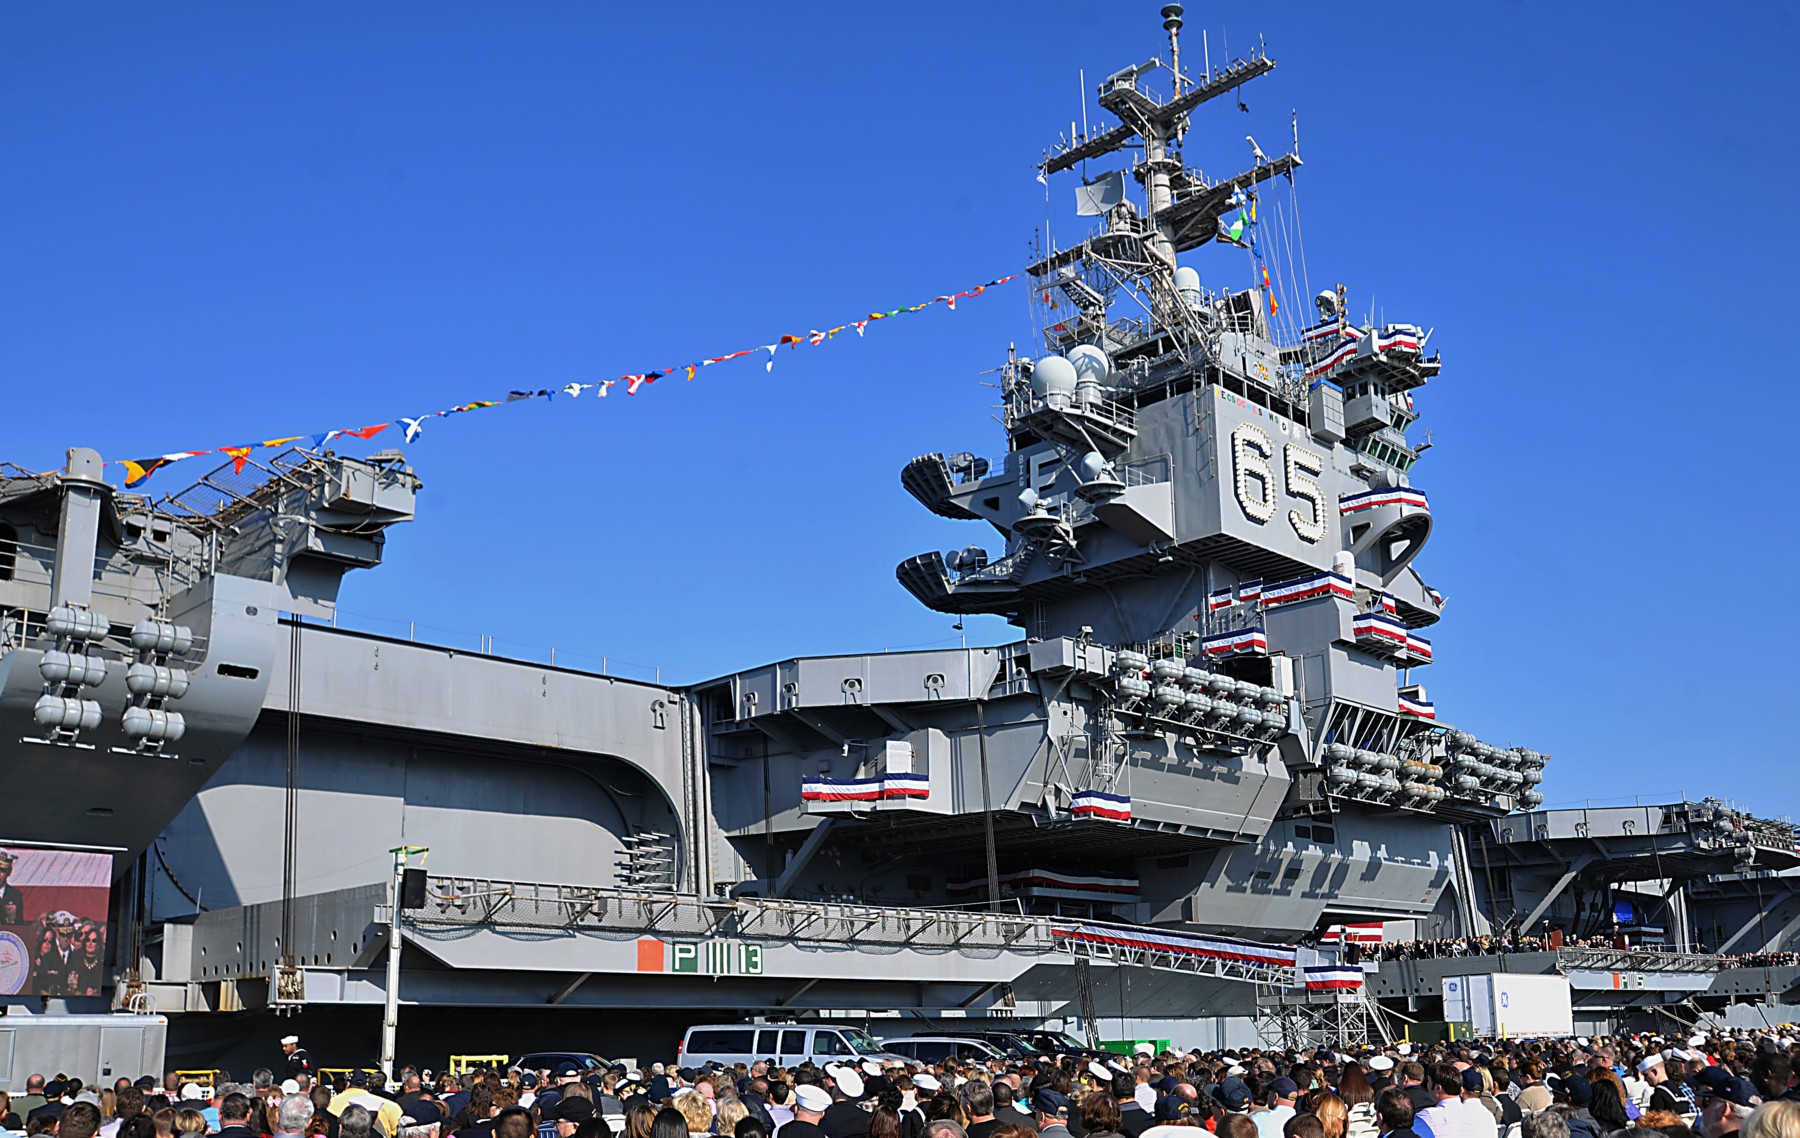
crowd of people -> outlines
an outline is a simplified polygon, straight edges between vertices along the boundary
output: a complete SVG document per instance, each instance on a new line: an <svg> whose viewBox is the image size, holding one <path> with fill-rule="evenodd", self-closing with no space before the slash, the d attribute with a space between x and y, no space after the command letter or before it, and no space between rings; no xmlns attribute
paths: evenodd
<svg viewBox="0 0 1800 1138"><path fill-rule="evenodd" d="M1766 952L1743 954L1727 954L1720 957L1725 967L1738 968L1768 968L1800 966L1800 952L1786 951L1782 952Z"/></svg>
<svg viewBox="0 0 1800 1138"><path fill-rule="evenodd" d="M1548 951L1556 947L1606 949L1624 947L1615 936L1563 937L1558 945L1543 937L1514 934L1493 934L1473 937L1427 939L1362 947L1360 958L1386 961L1448 958Z"/></svg>
<svg viewBox="0 0 1800 1138"><path fill-rule="evenodd" d="M1672 1039L1645 1036L1358 1048L1354 1052L1261 1050L1115 1055L1093 1052L977 1062L901 1063L868 1057L846 1064L653 1065L584 1070L572 1063L553 1070L495 1069L450 1076L403 1068L393 1084L369 1071L314 1082L303 1052L289 1044L289 1077L279 1083L269 1070L211 1087L148 1076L95 1089L67 1077L32 1076L22 1094L0 1096L0 1124L53 1138L838 1138L1185 1138L1202 1129L1223 1138L1733 1138L1800 1138L1799 1038L1726 1034Z"/></svg>

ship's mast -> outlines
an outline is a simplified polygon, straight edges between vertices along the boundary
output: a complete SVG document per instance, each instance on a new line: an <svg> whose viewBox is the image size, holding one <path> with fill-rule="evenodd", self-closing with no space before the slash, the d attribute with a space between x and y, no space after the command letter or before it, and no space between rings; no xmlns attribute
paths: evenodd
<svg viewBox="0 0 1800 1138"><path fill-rule="evenodd" d="M1179 69L1179 31L1183 24L1181 4L1170 4L1161 9L1172 52L1173 95L1163 103L1141 86L1141 82L1165 65L1156 57L1109 75L1099 86L1097 102L1120 120L1120 125L1092 134L1079 135L1047 152L1039 166L1043 178L1138 143L1143 153L1131 172L1144 189L1145 217L1137 218L1134 211L1116 209L1107 214L1106 235L1113 238L1137 238L1148 262L1136 268L1155 296L1172 296L1177 254L1214 240L1233 191L1282 175L1301 165L1296 152L1270 159L1258 153L1258 162L1248 170L1224 180L1210 181L1183 163L1177 145L1187 127L1189 114L1196 108L1273 70L1275 63L1262 48L1193 84L1186 82ZM1089 255L1092 241L1077 249L1052 253L1029 270L1039 278Z"/></svg>

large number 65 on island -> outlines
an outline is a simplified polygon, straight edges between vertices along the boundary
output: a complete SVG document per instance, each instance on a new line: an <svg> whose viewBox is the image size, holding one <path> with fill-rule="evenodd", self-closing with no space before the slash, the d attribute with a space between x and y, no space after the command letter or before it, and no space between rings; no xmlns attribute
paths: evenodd
<svg viewBox="0 0 1800 1138"><path fill-rule="evenodd" d="M1253 423L1240 423L1230 434L1235 495L1245 517L1261 525L1273 520L1278 509L1275 473L1272 467L1277 448L1266 431ZM1300 444L1289 442L1280 447L1284 492L1305 507L1287 509L1287 521L1300 539L1309 543L1321 542L1327 531L1325 494L1317 479L1325 473L1325 456Z"/></svg>

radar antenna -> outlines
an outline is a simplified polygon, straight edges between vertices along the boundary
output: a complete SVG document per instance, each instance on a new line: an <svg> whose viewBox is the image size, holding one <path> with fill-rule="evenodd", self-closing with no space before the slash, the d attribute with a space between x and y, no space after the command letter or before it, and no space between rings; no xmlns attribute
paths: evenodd
<svg viewBox="0 0 1800 1138"><path fill-rule="evenodd" d="M1161 11L1170 40L1174 94L1163 102L1144 89L1142 81L1165 65L1154 58L1110 74L1098 87L1097 103L1120 120L1119 125L1092 133L1085 130L1047 151L1039 165L1039 179L1138 144L1142 153L1130 171L1144 190L1144 215L1127 205L1108 211L1105 232L1073 249L1052 252L1028 270L1039 282L1092 255L1106 260L1095 247L1097 241L1121 263L1130 262L1132 274L1146 277L1153 293L1172 298L1177 254L1215 240L1220 217L1230 209L1235 192L1288 173L1301 164L1297 152L1270 157L1253 145L1254 166L1222 180L1210 180L1184 163L1177 147L1193 110L1271 71L1276 65L1262 46L1189 84L1179 69L1179 32L1184 22L1181 4L1167 4Z"/></svg>

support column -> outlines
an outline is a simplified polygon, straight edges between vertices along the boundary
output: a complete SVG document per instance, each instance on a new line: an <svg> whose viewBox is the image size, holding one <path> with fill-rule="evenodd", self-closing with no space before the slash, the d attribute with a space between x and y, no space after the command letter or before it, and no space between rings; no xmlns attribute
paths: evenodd
<svg viewBox="0 0 1800 1138"><path fill-rule="evenodd" d="M87 448L72 448L67 453L66 470L62 478L63 495L52 575L51 602L53 607L68 605L85 608L91 603L97 548L98 529L103 505L112 489L102 480L103 462L99 453Z"/></svg>

